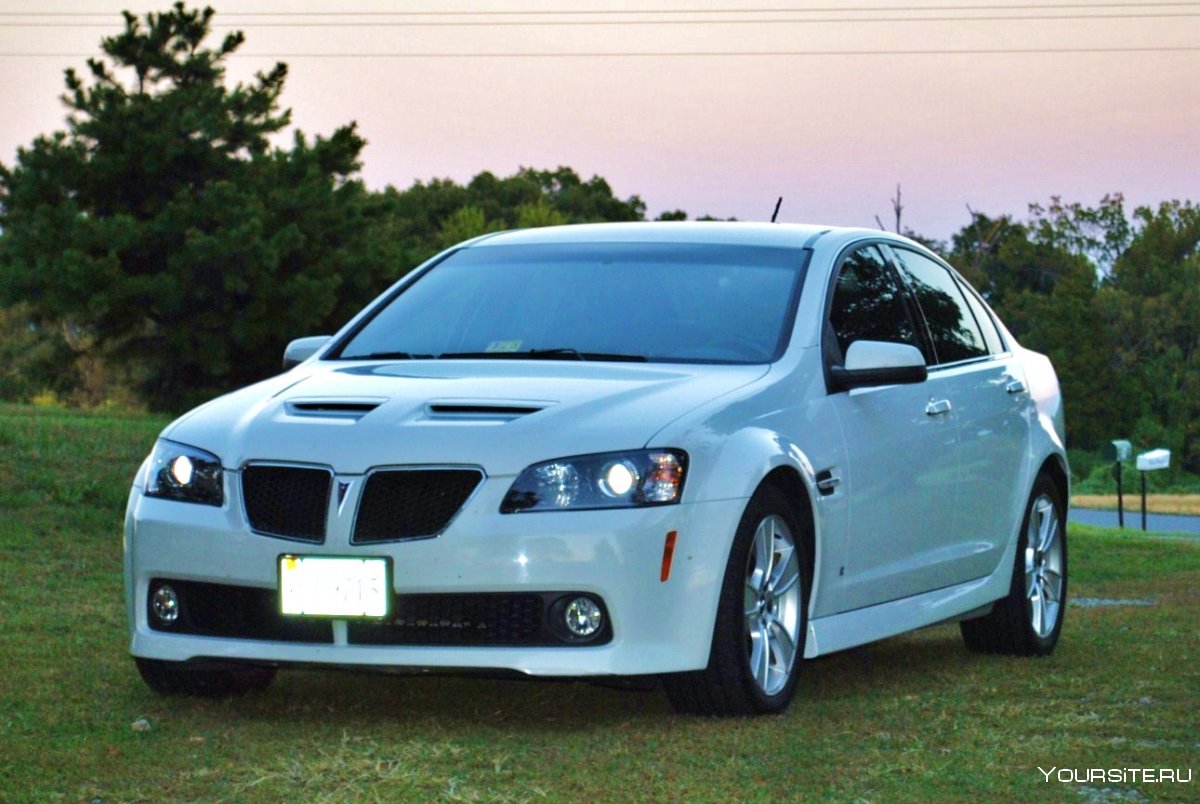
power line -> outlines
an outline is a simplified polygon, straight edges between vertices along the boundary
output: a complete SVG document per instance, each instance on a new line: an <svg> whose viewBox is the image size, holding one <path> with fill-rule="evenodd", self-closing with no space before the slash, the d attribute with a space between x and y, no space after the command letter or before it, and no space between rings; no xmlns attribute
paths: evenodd
<svg viewBox="0 0 1200 804"><path fill-rule="evenodd" d="M1200 52L1200 45L1195 46L1032 48L912 49L776 51L604 51L582 52L421 52L417 53L385 52L366 53L358 52L328 52L232 53L229 58L309 59L510 59L637 58L711 58L881 56L957 56L986 55L1028 55L1041 54L1054 55L1136 53L1171 53ZM93 53L40 52L0 52L0 57L53 58L88 58L98 55Z"/></svg>
<svg viewBox="0 0 1200 804"><path fill-rule="evenodd" d="M875 6L845 7L702 8L610 9L536 10L532 9L424 11L351 11L341 10L325 12L304 11L220 12L219 17L441 17L568 16L651 15L756 14L790 13L801 14L842 13L877 13L881 11L896 13L1047 10L1073 10L1115 8L1132 8L1136 9L1198 7L1200 2L1173 2L1022 3L994 5L923 5L887 8ZM122 12L0 12L0 17L119 17Z"/></svg>
<svg viewBox="0 0 1200 804"><path fill-rule="evenodd" d="M336 54L314 53L291 53L271 54L265 57L274 58L443 58L457 59L488 58L516 59L525 58L613 58L678 57L696 58L705 57L736 57L870 56L879 55L984 55L1049 53L1058 54L1171 52L1200 51L1200 46L1167 46L1158 47L977 49L859 50L785 51L624 51L512 53L340 53Z"/></svg>
<svg viewBox="0 0 1200 804"><path fill-rule="evenodd" d="M466 27L539 27L658 26L703 25L709 26L749 24L754 25L776 24L911 23L1027 21L1129 20L1195 18L1200 17L1200 11L1191 12L1087 14L991 15L919 17L861 17L710 19L660 20L633 19L627 20L495 20L318 22L261 22L213 23L214 28L342 28L368 27L401 28ZM0 28L113 28L112 23L92 22L0 22Z"/></svg>

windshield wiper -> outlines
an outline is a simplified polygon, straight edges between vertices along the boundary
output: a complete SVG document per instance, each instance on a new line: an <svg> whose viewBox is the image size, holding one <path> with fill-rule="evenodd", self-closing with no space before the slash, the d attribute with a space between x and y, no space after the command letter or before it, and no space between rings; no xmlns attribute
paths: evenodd
<svg viewBox="0 0 1200 804"><path fill-rule="evenodd" d="M522 351L466 352L445 353L438 355L438 359L571 359L585 361L604 361L647 362L647 358L641 355L582 352L573 348L551 348L549 349L534 349Z"/></svg>
<svg viewBox="0 0 1200 804"><path fill-rule="evenodd" d="M586 352L582 353L578 353L581 360L596 361L640 362L648 362L648 358L645 355L610 353Z"/></svg>
<svg viewBox="0 0 1200 804"><path fill-rule="evenodd" d="M434 356L430 354L411 354L407 352L397 351L382 351L359 355L342 355L338 359L353 360L379 360L390 359L397 360L420 359L430 359Z"/></svg>

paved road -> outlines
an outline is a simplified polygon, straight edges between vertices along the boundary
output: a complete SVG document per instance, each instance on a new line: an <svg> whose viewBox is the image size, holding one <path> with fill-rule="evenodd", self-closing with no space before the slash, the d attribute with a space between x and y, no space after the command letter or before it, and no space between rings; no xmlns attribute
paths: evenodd
<svg viewBox="0 0 1200 804"><path fill-rule="evenodd" d="M1160 533L1169 532L1200 536L1200 516L1174 515L1147 513L1147 531ZM1118 516L1116 511L1107 511L1071 508L1068 515L1069 521L1092 526L1118 527ZM1140 507L1125 510L1125 529L1130 530L1141 531Z"/></svg>

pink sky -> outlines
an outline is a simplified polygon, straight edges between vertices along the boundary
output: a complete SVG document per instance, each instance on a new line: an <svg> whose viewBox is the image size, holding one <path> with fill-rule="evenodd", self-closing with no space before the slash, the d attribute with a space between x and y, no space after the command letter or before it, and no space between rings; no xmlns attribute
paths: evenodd
<svg viewBox="0 0 1200 804"><path fill-rule="evenodd" d="M220 25L243 28L248 41L229 69L235 79L285 60L292 71L283 99L305 133L326 133L353 119L368 141L362 174L372 188L446 176L462 182L484 169L506 175L521 166L567 166L606 178L619 196L641 195L651 216L668 209L749 219L769 217L776 196L783 195L783 220L873 226L875 215L891 221L890 198L898 181L904 186L905 224L926 235L945 238L967 222L966 204L991 214L1024 214L1027 203L1057 195L1091 204L1109 191L1123 191L1133 204L1200 197L1200 3L1080 3L1075 0L861 2L666 0L652 2L501 0L349 4L323 0L213 2ZM162 10L168 3L0 0L0 160L11 164L17 147L63 126L62 69L98 51L99 37L120 30L119 9ZM696 54L785 52L809 55L765 55L460 57L488 53L682 53ZM977 51L958 54L812 55L813 51ZM465 11L538 11L550 14L447 15ZM620 10L671 9L690 13L620 14ZM553 13L580 9L608 11L590 15ZM347 8L391 15L346 15ZM981 53L998 50L1042 50L1038 53ZM366 57L361 54L409 54L405 57ZM435 10L429 17L395 14ZM1043 19L961 19L1001 16Z"/></svg>

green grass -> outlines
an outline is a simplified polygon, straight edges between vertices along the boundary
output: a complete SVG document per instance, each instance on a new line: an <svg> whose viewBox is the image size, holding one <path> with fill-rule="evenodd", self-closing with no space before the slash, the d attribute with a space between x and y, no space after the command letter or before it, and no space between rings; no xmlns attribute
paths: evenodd
<svg viewBox="0 0 1200 804"><path fill-rule="evenodd" d="M1153 607L1070 608L1058 652L1044 661L976 656L965 651L955 626L940 626L807 663L794 707L783 717L723 721L675 716L661 692L620 691L584 684L284 670L266 692L237 700L211 701L157 697L142 685L128 656L121 582L121 522L128 483L164 421L0 406L0 713L0 801L68 801L617 800L773 800L802 797L843 801L1087 800L1074 784L1046 783L1037 769L1158 767L1200 770L1200 739L1195 706L1200 684L1200 545L1071 528L1073 595L1155 599ZM1191 784L1094 784L1170 801L1200 798L1200 779ZM146 733L130 728L141 717L152 725Z"/></svg>

